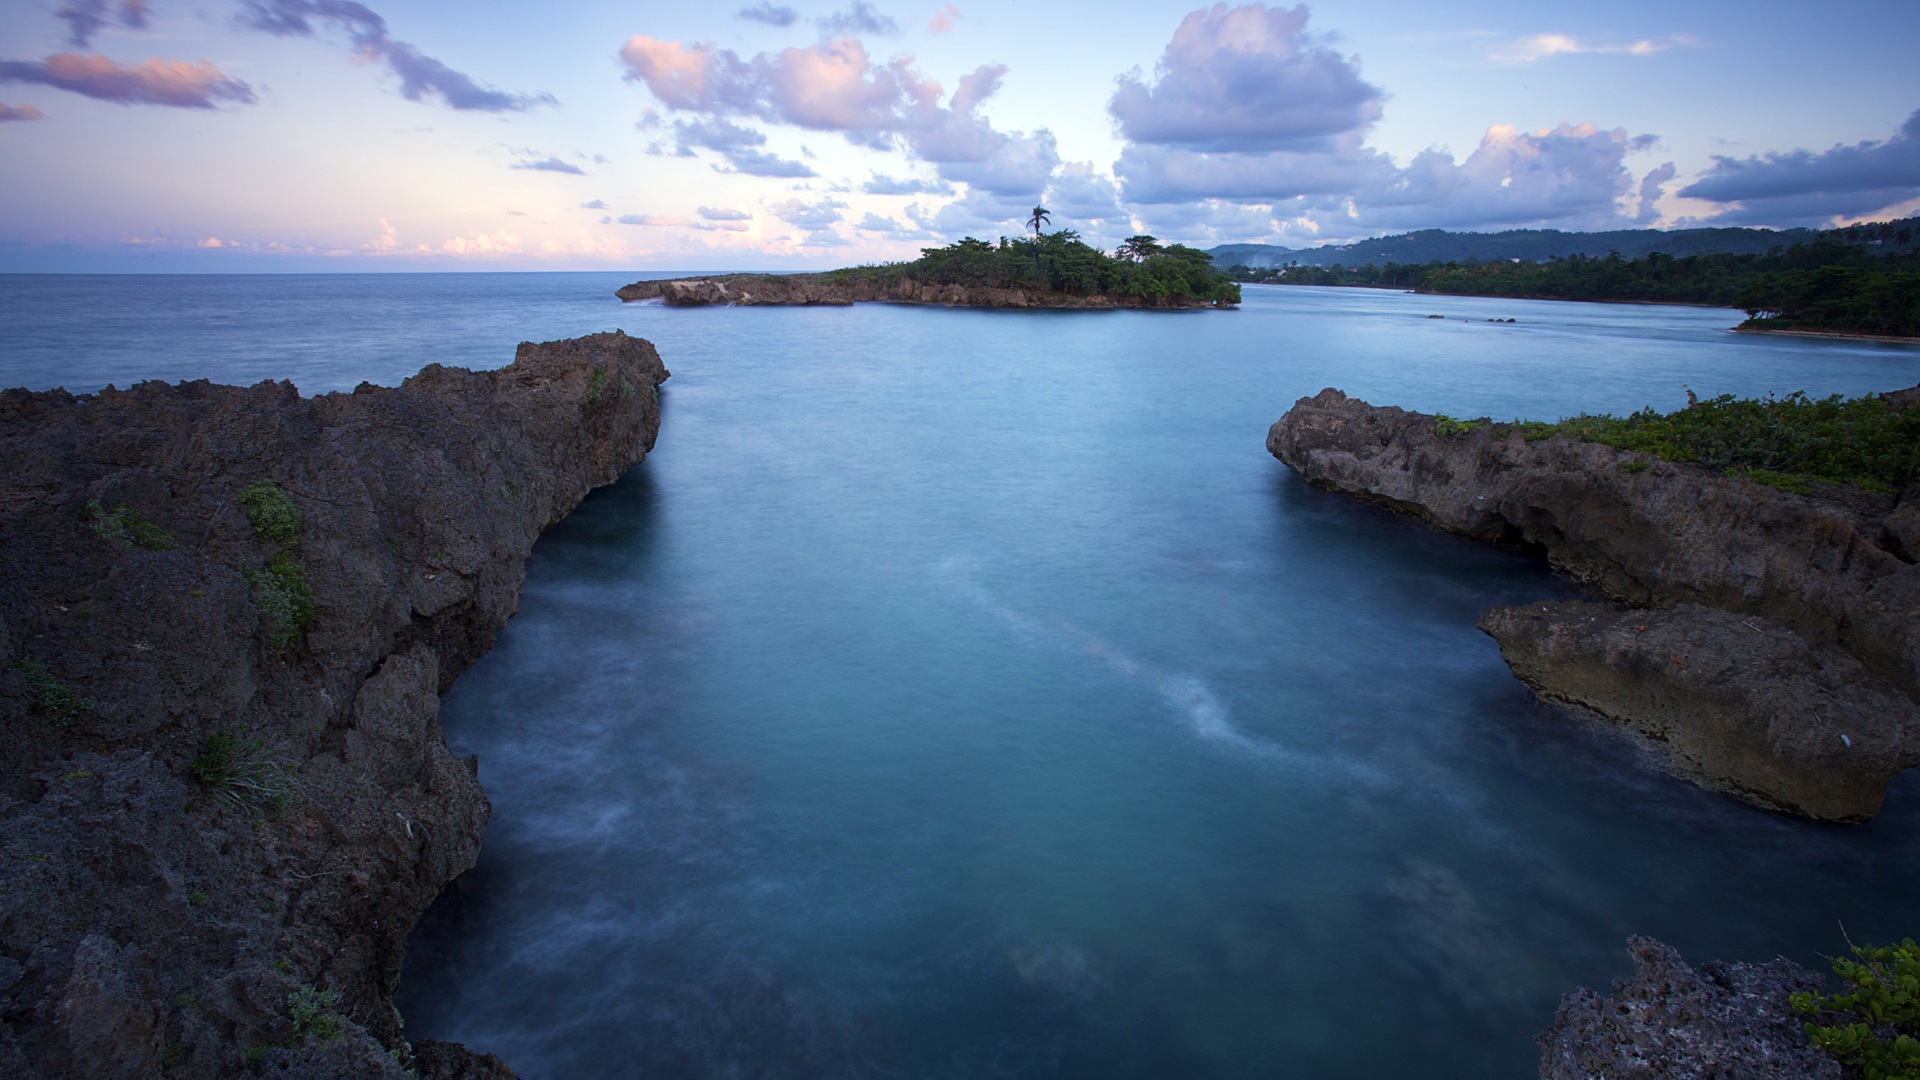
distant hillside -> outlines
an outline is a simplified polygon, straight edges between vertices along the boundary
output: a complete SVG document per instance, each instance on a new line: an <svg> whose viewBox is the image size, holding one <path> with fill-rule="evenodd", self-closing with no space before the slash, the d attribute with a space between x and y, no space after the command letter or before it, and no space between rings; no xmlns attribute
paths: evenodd
<svg viewBox="0 0 1920 1080"><path fill-rule="evenodd" d="M1650 229L1579 233L1556 230L1513 230L1495 233L1458 233L1434 229L1359 241L1351 244L1303 249L1254 244L1225 244L1209 250L1217 266L1276 267L1296 262L1304 266L1358 266L1370 263L1421 264L1443 262L1527 260L1538 261L1575 255L1604 256L1616 250L1625 258L1638 258L1656 252L1678 257L1705 253L1763 254L1775 247L1811 241L1817 232L1807 229L1773 230L1742 228L1699 228L1667 231Z"/></svg>

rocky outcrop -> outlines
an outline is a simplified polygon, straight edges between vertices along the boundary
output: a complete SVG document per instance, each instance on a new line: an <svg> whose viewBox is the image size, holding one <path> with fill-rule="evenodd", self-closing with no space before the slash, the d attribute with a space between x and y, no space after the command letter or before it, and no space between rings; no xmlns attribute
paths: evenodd
<svg viewBox="0 0 1920 1080"><path fill-rule="evenodd" d="M1512 425L1480 423L1439 430L1434 416L1368 405L1328 390L1299 402L1269 431L1268 449L1310 482L1405 510L1451 531L1545 555L1554 565L1598 590L1609 604L1536 604L1488 612L1481 623L1519 676L1544 696L1585 706L1659 741L1679 771L1713 787L1774 807L1824 819L1855 820L1873 816L1891 776L1920 762L1920 566L1920 488L1900 498L1825 485L1814 495L1802 495L1608 446L1558 437L1531 442Z"/></svg>
<svg viewBox="0 0 1920 1080"><path fill-rule="evenodd" d="M660 423L656 385L668 376L651 344L617 333L521 347L512 366L486 373L430 366L400 386L303 398L290 383L143 385L91 395L5 391L0 404L0 714L8 742L0 764L0 1075L27 1077L227 1077L254 1063L290 1077L510 1075L497 1061L437 1043L413 1058L391 1002L408 931L445 883L474 864L489 807L472 762L451 755L437 725L438 694L483 653L517 606L526 556L539 533L650 450Z"/></svg>
<svg viewBox="0 0 1920 1080"><path fill-rule="evenodd" d="M1078 309L1184 309L1216 306L1210 301L1171 296L1154 300L1132 296L1082 295L1039 290L941 284L902 278L886 282L860 277L807 274L785 275L742 274L668 280L635 282L616 291L616 295L628 302L657 299L670 306L849 305L858 302L886 302L956 307Z"/></svg>
<svg viewBox="0 0 1920 1080"><path fill-rule="evenodd" d="M1542 1080L1673 1080L1677 1078L1737 1077L1741 1080L1840 1080L1844 1071L1836 1058L1809 1045L1799 1016L1788 1003L1791 993L1825 989L1822 977L1784 958L1760 965L1709 962L1695 970L1674 949L1654 940L1637 936L1627 942L1636 967L1631 978L1615 983L1607 996L1582 987L1564 998L1551 1028L1540 1035Z"/></svg>

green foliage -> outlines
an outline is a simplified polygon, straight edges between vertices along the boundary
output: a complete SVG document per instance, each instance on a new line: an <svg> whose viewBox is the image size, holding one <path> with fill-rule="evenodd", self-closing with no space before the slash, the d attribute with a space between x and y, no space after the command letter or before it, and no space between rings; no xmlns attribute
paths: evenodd
<svg viewBox="0 0 1920 1080"><path fill-rule="evenodd" d="M619 379L619 394L622 399L630 399L635 396L637 392L637 388L633 382L624 376Z"/></svg>
<svg viewBox="0 0 1920 1080"><path fill-rule="evenodd" d="M271 621L270 641L278 648L288 648L298 643L305 631L315 622L316 614L312 590L304 563L285 551L273 557L262 570L248 572L246 578L253 602Z"/></svg>
<svg viewBox="0 0 1920 1080"><path fill-rule="evenodd" d="M227 733L214 733L203 741L200 753L189 767L206 787L223 801L257 819L284 810L296 799L295 766L276 759L261 740Z"/></svg>
<svg viewBox="0 0 1920 1080"><path fill-rule="evenodd" d="M586 400L590 403L598 403L606 397L606 389L608 381L608 375L605 368L594 369L590 376L587 387Z"/></svg>
<svg viewBox="0 0 1920 1080"><path fill-rule="evenodd" d="M1726 394L1665 415L1650 408L1625 416L1582 414L1551 425L1530 424L1526 429L1528 439L1554 434L1650 453L1669 461L1690 462L1792 491L1808 492L1810 479L1880 490L1902 490L1920 477L1920 409L1895 410L1876 395L1850 399L1837 395L1815 400L1798 391L1783 398L1739 399Z"/></svg>
<svg viewBox="0 0 1920 1080"><path fill-rule="evenodd" d="M244 1066L251 1070L257 1068L273 1048L265 1045L254 1044L245 1048L242 1055Z"/></svg>
<svg viewBox="0 0 1920 1080"><path fill-rule="evenodd" d="M204 892L196 890L187 894L186 899L190 906L197 907L204 907L209 901L208 895Z"/></svg>
<svg viewBox="0 0 1920 1080"><path fill-rule="evenodd" d="M298 542L302 516L288 495L270 480L261 479L250 484L239 497L238 501L246 510L249 521L257 535L264 540L289 548Z"/></svg>
<svg viewBox="0 0 1920 1080"><path fill-rule="evenodd" d="M1821 1018L1837 1013L1835 1024L1804 1023L1809 1040L1856 1070L1866 1080L1920 1080L1920 946L1911 937L1894 946L1852 946L1853 959L1833 958L1833 972L1856 989L1840 995L1802 992L1792 995L1791 1002L1796 1011Z"/></svg>
<svg viewBox="0 0 1920 1080"><path fill-rule="evenodd" d="M1241 281L1394 288L1427 293L1547 299L1684 303L1745 308L1750 329L1799 329L1892 336L1920 336L1920 250L1909 250L1915 230L1912 222L1891 222L1816 233L1806 242L1759 252L1716 252L1677 256L1656 251L1630 260L1616 251L1603 257L1578 254L1541 260L1499 259L1318 266L1232 267L1232 276Z"/></svg>
<svg viewBox="0 0 1920 1080"><path fill-rule="evenodd" d="M96 703L83 697L72 687L55 677L45 665L31 659L21 658L8 663L8 669L22 673L28 685L31 707L62 726L69 724L82 712L92 710Z"/></svg>
<svg viewBox="0 0 1920 1080"><path fill-rule="evenodd" d="M288 994L288 1012L294 1026L294 1039L298 1041L310 1036L323 1040L337 1038L341 1033L342 1018L333 1009L339 998L339 992L334 990L320 991L310 985Z"/></svg>
<svg viewBox="0 0 1920 1080"><path fill-rule="evenodd" d="M911 263L857 267L827 272L830 278L870 280L881 287L903 280L940 285L1029 289L1078 296L1104 295L1136 301L1146 306L1183 306L1197 302L1229 307L1241 301L1239 286L1214 266L1206 253L1179 245L1161 246L1150 237L1134 237L1151 247L1139 255L1111 256L1084 243L1071 229L1024 238L1001 238L997 245L971 237L944 247L923 249L921 258Z"/></svg>
<svg viewBox="0 0 1920 1080"><path fill-rule="evenodd" d="M197 1007L198 1003L197 996L188 991L183 991L175 995L173 1001L176 1006L189 1009Z"/></svg>
<svg viewBox="0 0 1920 1080"><path fill-rule="evenodd" d="M178 545L172 536L123 503L118 505L111 511L105 510L99 499L89 500L83 509L81 519L93 535L123 547L137 546L156 551L176 549Z"/></svg>
<svg viewBox="0 0 1920 1080"><path fill-rule="evenodd" d="M1625 473L1637 473L1646 471L1650 466L1649 462L1636 460L1634 461L1623 461L1618 464L1618 471Z"/></svg>
<svg viewBox="0 0 1920 1080"><path fill-rule="evenodd" d="M1462 420L1443 414L1435 414L1434 433L1439 436L1448 438L1464 436L1474 431L1487 429L1491 426L1489 421L1484 419L1472 420Z"/></svg>

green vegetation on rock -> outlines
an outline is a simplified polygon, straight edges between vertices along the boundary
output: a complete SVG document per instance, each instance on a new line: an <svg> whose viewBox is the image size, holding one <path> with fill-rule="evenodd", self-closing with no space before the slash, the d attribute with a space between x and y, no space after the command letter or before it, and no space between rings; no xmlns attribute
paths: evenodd
<svg viewBox="0 0 1920 1080"><path fill-rule="evenodd" d="M1853 959L1838 956L1831 961L1834 973L1855 989L1837 996L1804 991L1791 996L1793 1009L1820 1019L1834 1019L1836 1023L1805 1022L1805 1030L1811 1043L1835 1056L1866 1080L1920 1080L1920 947L1911 937L1893 946L1852 946Z"/></svg>
<svg viewBox="0 0 1920 1080"><path fill-rule="evenodd" d="M70 723L82 712L91 710L95 704L81 695L72 687L54 676L44 664L24 657L7 664L8 670L20 672L27 682L31 707L63 726Z"/></svg>
<svg viewBox="0 0 1920 1080"><path fill-rule="evenodd" d="M256 818L280 811L291 805L296 798L295 767L276 758L261 740L228 733L217 733L207 736L190 768L206 787L222 800Z"/></svg>
<svg viewBox="0 0 1920 1080"><path fill-rule="evenodd" d="M1083 242L1073 229L1024 238L1000 238L998 245L971 237L944 247L922 249L922 258L909 263L863 266L830 271L821 276L836 280L865 279L884 286L904 279L927 284L1038 290L1078 296L1103 295L1137 300L1149 306L1201 302L1225 307L1240 303L1240 287L1225 273L1215 268L1207 253L1179 245L1161 245L1151 236L1133 237L1112 256Z"/></svg>
<svg viewBox="0 0 1920 1080"><path fill-rule="evenodd" d="M246 573L246 579L253 602L269 619L272 625L269 636L274 646L284 649L297 644L306 630L314 623L317 614L305 563L283 551L274 556L263 569Z"/></svg>
<svg viewBox="0 0 1920 1080"><path fill-rule="evenodd" d="M1895 492L1913 483L1920 472L1920 409L1896 409L1878 395L1849 399L1836 395L1814 400L1797 391L1783 398L1740 399L1730 395L1691 401L1686 409L1664 414L1649 408L1624 416L1584 414L1551 424L1530 421L1520 426L1529 440L1558 435L1649 453L1671 462L1690 462L1790 490L1806 492L1811 479Z"/></svg>
<svg viewBox="0 0 1920 1080"><path fill-rule="evenodd" d="M156 551L176 549L177 544L172 535L161 529L125 504L119 504L111 511L106 510L98 499L92 499L83 508L81 520L93 535L123 547L136 546Z"/></svg>
<svg viewBox="0 0 1920 1080"><path fill-rule="evenodd" d="M297 1043L309 1036L323 1040L335 1039L341 1034L342 1018L334 1009L340 996L337 990L320 991L309 985L288 994L289 1017L294 1024L294 1041Z"/></svg>
<svg viewBox="0 0 1920 1080"><path fill-rule="evenodd" d="M258 537L286 547L297 543L301 524L301 515L287 494L271 481L262 479L251 483L239 497L238 501L246 510L249 521Z"/></svg>

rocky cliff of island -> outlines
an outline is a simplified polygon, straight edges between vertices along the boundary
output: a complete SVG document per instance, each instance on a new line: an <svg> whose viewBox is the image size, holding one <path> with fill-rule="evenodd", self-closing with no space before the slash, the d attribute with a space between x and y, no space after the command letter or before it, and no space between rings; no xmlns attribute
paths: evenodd
<svg viewBox="0 0 1920 1080"><path fill-rule="evenodd" d="M473 762L451 754L437 724L439 694L485 651L516 607L529 551L540 533L648 453L659 428L658 386L668 375L651 344L618 332L520 347L512 365L486 373L431 365L399 386L306 397L284 381L245 388L152 382L88 395L10 390L0 401L0 713L8 743L0 762L0 1074L22 1077L226 1077L251 1067L286 1077L511 1076L505 1064L449 1044L408 1044L391 1002L409 930L443 886L474 863L490 808Z"/></svg>
<svg viewBox="0 0 1920 1080"><path fill-rule="evenodd" d="M936 306L1017 309L1074 309L1097 310L1132 309L1189 309L1224 306L1211 299L1172 295L1155 298L1107 293L1080 294L1046 289L936 283L904 277L889 279L831 274L764 275L745 274L634 282L615 292L624 301L659 300L669 306L844 306L862 302L885 302Z"/></svg>
<svg viewBox="0 0 1920 1080"><path fill-rule="evenodd" d="M1406 511L1453 532L1541 555L1592 590L1594 599L1489 609L1480 620L1517 676L1544 697L1588 709L1649 739L1683 776L1762 805L1828 821L1862 820L1876 814L1891 778L1920 761L1920 487L1897 496L1820 483L1807 495L1564 435L1534 440L1514 424L1442 424L1435 416L1367 404L1331 389L1296 403L1269 431L1268 449L1310 483Z"/></svg>

